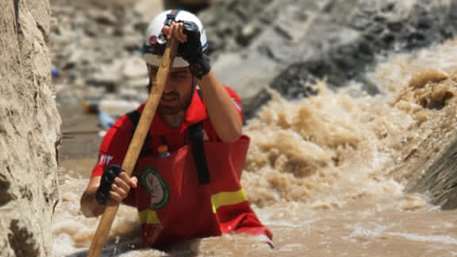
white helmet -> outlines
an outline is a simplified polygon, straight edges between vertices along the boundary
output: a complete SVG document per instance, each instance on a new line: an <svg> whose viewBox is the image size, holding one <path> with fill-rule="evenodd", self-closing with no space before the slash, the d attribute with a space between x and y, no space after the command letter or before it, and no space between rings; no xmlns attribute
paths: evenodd
<svg viewBox="0 0 457 257"><path fill-rule="evenodd" d="M156 16L150 23L147 29L142 51L143 53L143 58L147 64L158 67L160 64L160 58L165 48L166 40L165 36L162 33L162 28L168 21L170 19L177 21L190 21L194 23L198 26L200 33L200 39L203 51L206 51L208 45L207 40L206 34L202 24L198 17L191 13L183 10L166 10ZM185 67L189 66L189 63L179 56L176 56L173 63L173 68Z"/></svg>

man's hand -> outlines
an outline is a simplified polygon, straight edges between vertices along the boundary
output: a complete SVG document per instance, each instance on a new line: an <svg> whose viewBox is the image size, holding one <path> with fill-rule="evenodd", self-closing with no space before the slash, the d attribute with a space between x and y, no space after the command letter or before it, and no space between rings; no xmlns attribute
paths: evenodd
<svg viewBox="0 0 457 257"><path fill-rule="evenodd" d="M165 25L162 31L167 37L168 40L172 37L176 38L180 44L179 43L178 50L178 55L183 57L190 65L190 70L193 75L200 79L210 71L210 67L209 60L208 56L203 52L203 47L200 40L201 34L198 27L195 23L187 21L179 21L177 22L172 22L170 26Z"/></svg>
<svg viewBox="0 0 457 257"><path fill-rule="evenodd" d="M100 185L96 193L95 197L97 202L102 205L107 205L105 204L113 205L121 203L128 195L131 188L137 188L137 178L135 177L130 178L127 173L122 171L121 167L117 165L109 165L101 178Z"/></svg>
<svg viewBox="0 0 457 257"><path fill-rule="evenodd" d="M205 102L211 122L214 126L217 134L223 142L235 142L241 135L242 121L242 117L222 85L210 70L209 60L203 51L200 39L200 32L195 24L191 25L185 22L177 21L163 27L162 33L169 39L172 37L176 38L180 43L178 50L178 54L182 56L190 65L190 70L193 75L199 79L199 85L202 90L203 101Z"/></svg>

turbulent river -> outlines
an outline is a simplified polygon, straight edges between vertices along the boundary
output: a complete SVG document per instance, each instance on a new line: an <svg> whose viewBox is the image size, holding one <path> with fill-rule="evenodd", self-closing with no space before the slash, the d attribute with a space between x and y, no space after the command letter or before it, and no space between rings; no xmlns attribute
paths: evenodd
<svg viewBox="0 0 457 257"><path fill-rule="evenodd" d="M448 108L457 108L455 97L457 90L448 83L423 84L428 81L445 81L448 77L457 81L457 40L448 42L409 54L394 54L379 59L377 66L366 74L383 92L377 96L368 96L361 91L362 84L354 83L336 91L328 89L324 81L317 84L321 92L316 96L291 102L277 96L260 111L257 118L249 121L243 131L252 138L250 150L242 181L246 191L262 221L273 230L275 249L271 248L258 239L241 235L229 235L183 243L166 252L136 248L138 225L136 210L122 206L112 227L110 243L104 249L103 256L349 256L434 256L457 256L457 211L443 211L430 203L426 194L405 191L408 180L419 170L397 169L406 151L404 146L424 140L422 135L435 126L455 126L440 122L437 117ZM62 179L60 203L57 207L53 221L54 251L55 256L85 256L98 222L95 218L84 218L79 210L79 197L87 182L86 177L65 175ZM425 108L427 103L440 100L447 105L443 108Z"/></svg>

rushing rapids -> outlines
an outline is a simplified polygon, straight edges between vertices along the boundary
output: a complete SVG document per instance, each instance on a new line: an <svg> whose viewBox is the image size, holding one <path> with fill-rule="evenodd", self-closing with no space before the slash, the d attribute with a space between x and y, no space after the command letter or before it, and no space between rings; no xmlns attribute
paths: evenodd
<svg viewBox="0 0 457 257"><path fill-rule="evenodd" d="M419 176L420 170L396 169L411 152L411 147L427 140L439 140L439 138L426 138L427 132L437 127L456 127L446 115L456 115L457 72L457 41L452 41L408 54L397 54L379 59L375 69L368 74L383 93L375 96L364 94L358 82L334 92L327 88L325 81L319 82L319 95L291 102L277 95L243 129L252 139L247 162L242 181L249 197L263 221L272 228L276 248L271 249L256 239L240 235L234 235L198 240L174 247L167 253L149 249L136 249L138 225L136 210L124 206L120 209L111 232L111 242L105 247L104 256L249 256L256 255L263 256L452 256L457 250L455 211L443 211L430 203L427 195L405 191L405 187L411 178ZM87 181L87 174L65 176L61 182L62 199L57 208L52 229L55 237L54 252L56 256L84 256L97 224L97 218L84 218L79 210L79 197ZM433 148L425 151L437 151Z"/></svg>

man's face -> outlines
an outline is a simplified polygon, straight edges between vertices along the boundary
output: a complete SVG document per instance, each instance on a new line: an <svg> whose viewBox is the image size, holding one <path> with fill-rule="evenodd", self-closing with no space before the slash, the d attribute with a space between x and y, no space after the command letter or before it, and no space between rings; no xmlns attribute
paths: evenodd
<svg viewBox="0 0 457 257"><path fill-rule="evenodd" d="M166 115L172 115L177 114L186 109L191 99L193 86L193 79L188 67L183 68L173 68L170 73L168 79L167 84L164 89L163 93L158 106L158 110L159 114ZM155 81L156 76L158 69L155 67L150 67L149 69L150 71L151 81Z"/></svg>

